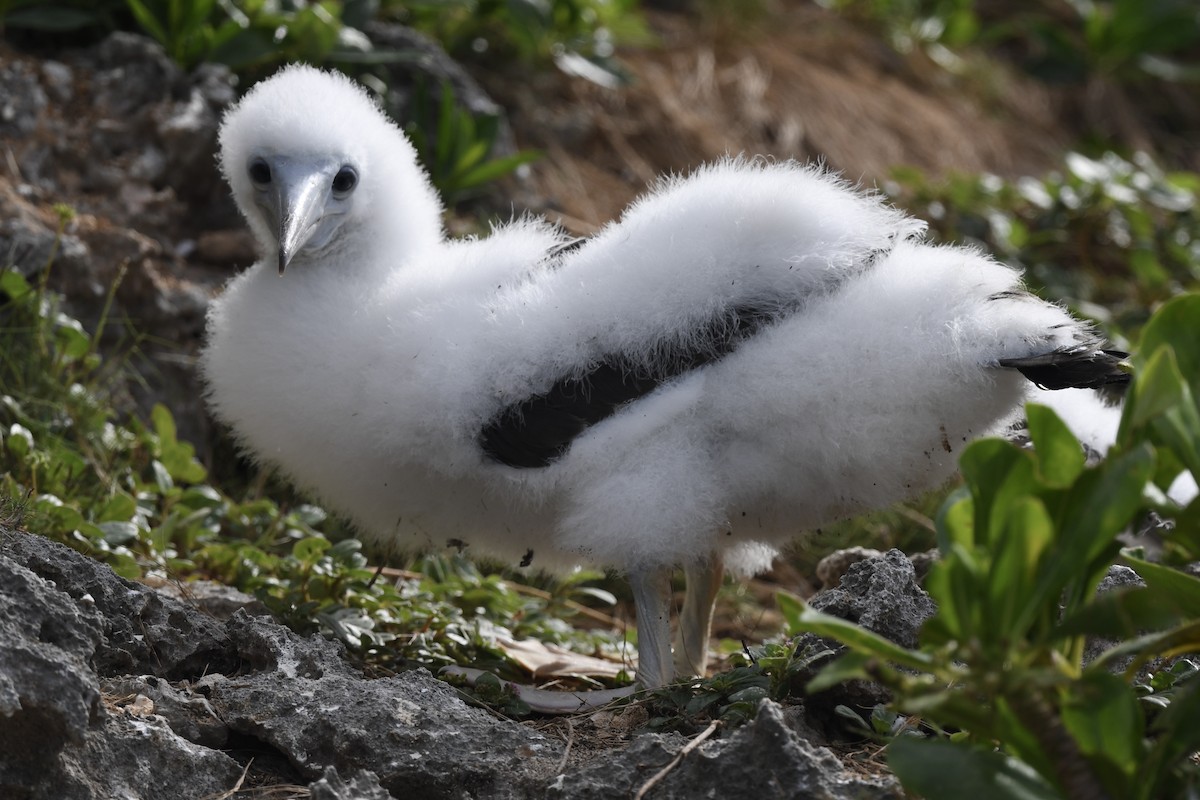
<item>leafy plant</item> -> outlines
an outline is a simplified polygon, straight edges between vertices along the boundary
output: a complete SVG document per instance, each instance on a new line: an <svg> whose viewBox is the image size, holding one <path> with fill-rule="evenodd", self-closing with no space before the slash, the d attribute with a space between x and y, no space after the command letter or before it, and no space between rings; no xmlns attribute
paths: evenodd
<svg viewBox="0 0 1200 800"><path fill-rule="evenodd" d="M919 46L956 48L975 43L1002 49L1031 73L1046 80L1079 82L1095 75L1123 82L1133 82L1149 77L1170 81L1200 81L1200 31L1195 4L1187 0L1067 0L1051 3L1029 0L992 5L977 3L972 0L822 0L822 4L878 24L901 52Z"/></svg>
<svg viewBox="0 0 1200 800"><path fill-rule="evenodd" d="M895 201L931 223L932 232L941 239L978 244L1023 270L1050 295L1066 299L1102 321L1131 332L1145 323L1145 310L1188 288L1200 287L1200 176L1189 172L1166 172L1141 153L1130 161L1108 152L1096 160L1073 152L1066 157L1063 170L1040 178L1025 178L1009 182L993 176L958 175L932 183L919 170L896 169L886 189Z"/></svg>
<svg viewBox="0 0 1200 800"><path fill-rule="evenodd" d="M1196 6L1187 0L1101 0L1097 1L1070 0L1059 5L1057 12L1042 4L1030 3L988 29L991 40L1018 41L1025 43L1026 67L1035 74L1079 79L1088 75L1100 75L1127 82L1150 76L1170 81L1200 81L1200 28Z"/></svg>
<svg viewBox="0 0 1200 800"><path fill-rule="evenodd" d="M1176 519L1176 543L1196 554L1198 499L1181 510L1161 494L1183 469L1200 469L1200 339L1194 321L1200 317L1200 294L1170 300L1152 319L1142 335L1140 368L1125 407L1118 447L1105 463L1089 469L1073 436L1049 409L1031 404L1028 411L1032 452L998 439L975 442L960 460L965 485L945 503L937 521L942 560L927 577L927 588L938 604L938 613L924 625L919 649L907 650L855 625L788 601L793 628L835 638L850 649L808 685L815 692L851 677L876 680L894 691L899 712L919 715L941 729L965 731L958 739L903 737L888 745L889 764L908 789L930 798L1101 797L1136 798L1181 797L1200 786L1200 773L1187 757L1200 746L1200 730L1193 723L1200 706L1200 682L1191 668L1177 666L1157 685L1170 691L1145 693L1155 677L1135 688L1132 679L1146 663L1200 651L1200 581L1122 550L1115 536L1148 508ZM1133 568L1146 584L1142 587L1094 593L1114 560ZM1088 636L1119 640L1089 664L1082 661Z"/></svg>
<svg viewBox="0 0 1200 800"><path fill-rule="evenodd" d="M439 99L435 104L423 86L417 90L414 111L406 130L430 176L433 184L447 204L452 205L478 193L484 185L508 174L541 156L537 151L523 151L504 157L491 157L499 130L500 118L494 115L475 116L457 105L451 84L443 82Z"/></svg>
<svg viewBox="0 0 1200 800"><path fill-rule="evenodd" d="M898 51L907 52L918 46L937 44L953 47L969 44L979 35L981 25L974 0L818 0L819 4L879 25Z"/></svg>
<svg viewBox="0 0 1200 800"><path fill-rule="evenodd" d="M799 693L797 684L810 674L814 664L831 656L833 651L819 646L807 646L799 650L795 641L765 643L733 658L731 669L708 678L680 681L649 692L648 703L652 715L646 727L657 731L677 730L693 732L710 720L718 720L735 726L753 719L762 700L768 698L782 701Z"/></svg>
<svg viewBox="0 0 1200 800"><path fill-rule="evenodd" d="M458 58L504 63L515 58L526 63L554 61L567 70L607 83L622 81L621 74L612 57L616 39L646 39L647 33L635 0L420 0L416 2L384 1L384 12L398 15L401 19L437 38L450 54Z"/></svg>
<svg viewBox="0 0 1200 800"><path fill-rule="evenodd" d="M321 63L344 54L354 54L371 48L368 39L346 20L366 21L363 11L369 0L352 0L348 2L296 0L284 4L267 0L102 0L93 3L82 0L0 0L0 20L5 26L53 35L90 30L96 36L118 29L143 32L161 44L169 57L188 70L205 61L220 62L240 71L256 70L270 64L294 61Z"/></svg>
<svg viewBox="0 0 1200 800"><path fill-rule="evenodd" d="M32 31L57 34L69 33L91 28L110 30L116 29L125 10L125 0L28 0L0 0L0 23L7 27Z"/></svg>
<svg viewBox="0 0 1200 800"><path fill-rule="evenodd" d="M266 63L294 61L322 62L351 37L342 25L342 4L328 0L310 3L300 0L289 7L257 0L236 3L232 0L126 0L131 13L144 31L161 43L169 56L189 70L202 61L218 61L239 70ZM358 40L366 40L359 33Z"/></svg>

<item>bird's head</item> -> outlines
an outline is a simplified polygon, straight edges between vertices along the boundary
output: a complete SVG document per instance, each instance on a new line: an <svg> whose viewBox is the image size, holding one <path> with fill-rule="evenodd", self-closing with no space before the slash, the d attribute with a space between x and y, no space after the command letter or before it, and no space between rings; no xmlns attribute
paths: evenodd
<svg viewBox="0 0 1200 800"><path fill-rule="evenodd" d="M220 131L220 164L238 205L267 254L274 253L280 275L291 263L327 253L346 252L357 262L396 264L406 254L441 240L441 208L410 143L362 88L343 75L294 64L253 87L225 116Z"/></svg>

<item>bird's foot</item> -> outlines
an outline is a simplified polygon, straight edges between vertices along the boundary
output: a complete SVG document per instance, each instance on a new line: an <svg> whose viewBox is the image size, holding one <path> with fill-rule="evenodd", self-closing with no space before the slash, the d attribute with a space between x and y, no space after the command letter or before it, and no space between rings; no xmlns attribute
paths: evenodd
<svg viewBox="0 0 1200 800"><path fill-rule="evenodd" d="M512 692L534 711L546 714L569 714L596 710L617 700L629 697L644 689L639 684L611 690L591 690L574 692L545 690L508 681L500 680L502 687ZM472 687L482 675L491 675L484 670L455 666L441 668L440 674L463 677Z"/></svg>

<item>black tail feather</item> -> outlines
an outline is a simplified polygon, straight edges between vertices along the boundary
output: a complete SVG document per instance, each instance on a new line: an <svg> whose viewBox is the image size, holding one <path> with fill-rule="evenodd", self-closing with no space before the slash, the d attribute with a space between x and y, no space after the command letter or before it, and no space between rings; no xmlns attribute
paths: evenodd
<svg viewBox="0 0 1200 800"><path fill-rule="evenodd" d="M1115 384L1124 384L1130 381L1130 368L1127 361L1128 353L1112 350L1078 348L1067 350L1060 350L1024 358L1000 359L998 363L1003 367L1017 369L1029 380L1041 388L1052 390L1071 388L1086 388L1097 389Z"/></svg>

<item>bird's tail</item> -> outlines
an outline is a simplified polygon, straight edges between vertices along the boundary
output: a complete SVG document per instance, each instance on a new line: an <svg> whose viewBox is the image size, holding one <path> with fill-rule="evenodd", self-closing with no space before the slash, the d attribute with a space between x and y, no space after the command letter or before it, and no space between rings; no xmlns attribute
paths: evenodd
<svg viewBox="0 0 1200 800"><path fill-rule="evenodd" d="M1016 369L1029 380L1042 389L1056 390L1074 388L1098 389L1115 384L1125 384L1129 382L1132 370L1127 353L1084 346L1058 349L1047 353L1028 357L1000 359L998 363L1002 367Z"/></svg>

